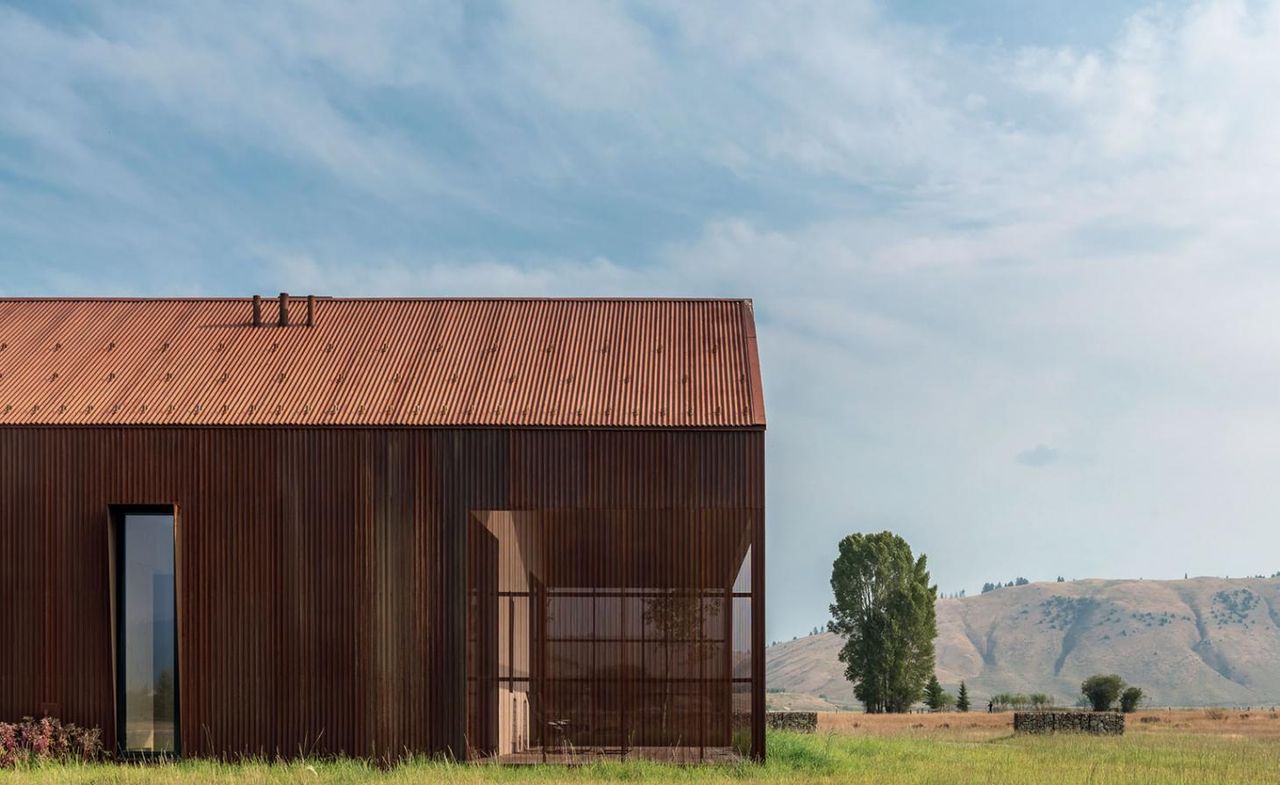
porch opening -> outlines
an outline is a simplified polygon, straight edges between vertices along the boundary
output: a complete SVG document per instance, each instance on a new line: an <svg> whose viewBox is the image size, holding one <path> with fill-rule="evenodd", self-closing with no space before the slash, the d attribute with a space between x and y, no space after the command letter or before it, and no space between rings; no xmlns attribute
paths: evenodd
<svg viewBox="0 0 1280 785"><path fill-rule="evenodd" d="M752 755L753 703L752 603L751 556L754 512L741 510L653 511L474 511L468 520L467 739L469 758L511 762L576 762L601 756L640 757L678 761L721 760Z"/></svg>

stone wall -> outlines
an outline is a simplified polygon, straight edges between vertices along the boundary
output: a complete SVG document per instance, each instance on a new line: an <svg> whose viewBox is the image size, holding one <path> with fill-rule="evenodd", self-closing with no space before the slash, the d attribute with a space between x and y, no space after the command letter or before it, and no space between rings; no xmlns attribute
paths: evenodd
<svg viewBox="0 0 1280 785"><path fill-rule="evenodd" d="M1125 727L1125 719L1123 714L1118 712L1058 711L1033 711L1031 712L1015 712L1013 725L1015 733L1041 734L1066 732L1071 733L1085 733L1097 735L1123 735Z"/></svg>
<svg viewBox="0 0 1280 785"><path fill-rule="evenodd" d="M767 727L772 730L783 730L807 733L812 733L816 731L817 721L817 713L801 711L769 711L767 715Z"/></svg>

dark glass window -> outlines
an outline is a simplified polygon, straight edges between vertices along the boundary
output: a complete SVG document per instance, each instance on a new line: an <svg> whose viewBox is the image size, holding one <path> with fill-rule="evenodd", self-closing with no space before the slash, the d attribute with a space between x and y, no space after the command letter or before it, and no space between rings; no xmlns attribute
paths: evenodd
<svg viewBox="0 0 1280 785"><path fill-rule="evenodd" d="M178 700L174 517L172 512L126 512L117 515L117 560L118 687L119 745L126 752L178 753L177 714Z"/></svg>

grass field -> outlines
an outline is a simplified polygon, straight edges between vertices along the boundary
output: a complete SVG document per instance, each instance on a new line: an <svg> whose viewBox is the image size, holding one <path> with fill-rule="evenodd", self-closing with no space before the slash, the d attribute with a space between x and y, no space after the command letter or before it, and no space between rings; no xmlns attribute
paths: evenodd
<svg viewBox="0 0 1280 785"><path fill-rule="evenodd" d="M408 763L386 770L353 761L225 764L197 761L155 766L52 766L0 773L0 783L113 783L145 785L162 782L267 784L282 783L465 783L494 782L585 783L609 781L654 782L863 783L878 785L905 783L1094 783L1159 784L1168 783L1280 783L1280 721L1269 712L1147 712L1130 718L1130 731L1123 738L1058 737L1012 737L1008 715L960 714L874 717L858 714L825 714L816 735L777 733L769 736L769 762L765 765L675 767L641 763L604 764L574 768L552 767L503 768L460 765L426 761Z"/></svg>

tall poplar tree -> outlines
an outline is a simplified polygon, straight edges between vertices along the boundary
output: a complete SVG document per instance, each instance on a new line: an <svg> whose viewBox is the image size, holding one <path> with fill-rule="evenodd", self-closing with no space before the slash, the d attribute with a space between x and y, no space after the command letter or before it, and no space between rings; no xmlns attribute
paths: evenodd
<svg viewBox="0 0 1280 785"><path fill-rule="evenodd" d="M835 602L829 607L833 619L827 627L846 639L838 657L846 665L846 675L868 713L905 712L920 699L934 667L934 641L936 637L935 601L938 587L931 585L925 555L915 558L905 540L889 531L874 534L852 534L841 540L831 579Z"/></svg>

